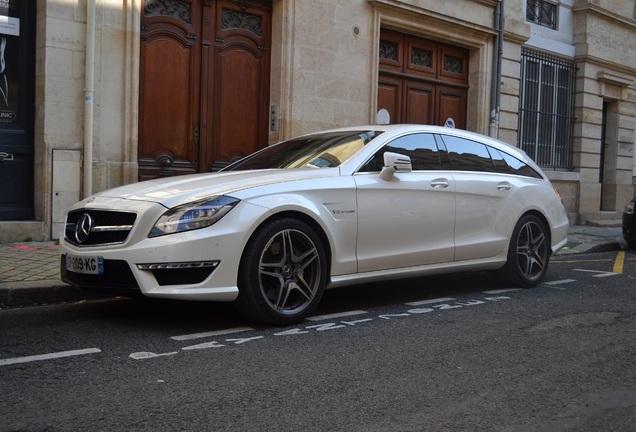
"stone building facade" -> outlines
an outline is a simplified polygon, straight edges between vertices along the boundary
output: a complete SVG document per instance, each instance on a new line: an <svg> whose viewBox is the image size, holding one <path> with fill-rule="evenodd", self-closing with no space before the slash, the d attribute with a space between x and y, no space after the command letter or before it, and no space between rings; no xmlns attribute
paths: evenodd
<svg viewBox="0 0 636 432"><path fill-rule="evenodd" d="M560 191L572 223L619 218L623 205L634 195L634 148L636 124L636 0L254 0L149 0L38 0L21 22L35 27L33 77L19 82L21 87L29 86L33 92L32 143L31 215L14 220L3 218L0 198L0 242L59 238L68 206L92 193L140 180L142 138L148 129L146 113L162 112L149 110L147 83L161 74L149 61L171 44L165 40L183 29L185 36L176 38L186 47L201 43L201 53L192 58L197 70L205 70L206 51L224 42L223 37L208 37L205 24L228 11L241 22L253 21L256 2L269 26L258 26L256 33L266 31L267 44L253 51L267 54L269 81L261 90L269 102L260 109L267 118L267 132L259 147L303 133L339 126L374 123L386 100L400 104L388 107L391 121L419 117L424 106L438 114L431 122L443 121L444 102L461 118L452 119L469 130L496 137L523 148L537 160ZM426 64L415 64L415 54L439 56L440 74L427 75ZM404 69L391 68L392 57L385 54L404 43ZM157 172L178 162L167 151L157 157ZM186 134L198 142L201 133L215 134L201 123ZM252 26L235 31L242 38ZM192 169L201 171L207 168L199 162ZM202 28L200 37L188 28Z"/></svg>

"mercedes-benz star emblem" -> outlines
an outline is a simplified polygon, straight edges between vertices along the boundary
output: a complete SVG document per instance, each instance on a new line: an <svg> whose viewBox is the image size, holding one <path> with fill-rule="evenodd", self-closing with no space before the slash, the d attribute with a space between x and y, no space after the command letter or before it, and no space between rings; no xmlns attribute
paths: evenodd
<svg viewBox="0 0 636 432"><path fill-rule="evenodd" d="M93 226L94 221L88 213L84 213L79 219L76 226L75 237L78 242L81 243L85 242L89 235Z"/></svg>

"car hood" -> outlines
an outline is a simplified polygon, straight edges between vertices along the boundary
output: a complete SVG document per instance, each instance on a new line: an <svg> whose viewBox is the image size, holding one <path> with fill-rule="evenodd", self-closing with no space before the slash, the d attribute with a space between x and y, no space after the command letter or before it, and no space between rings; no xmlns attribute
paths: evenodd
<svg viewBox="0 0 636 432"><path fill-rule="evenodd" d="M280 169L220 172L188 175L144 181L115 188L96 194L96 198L120 199L160 203L164 206L170 208L186 203L213 196L222 195L230 195L236 191L278 183L302 180L309 180L339 175L339 169L315 169L303 168L301 169Z"/></svg>

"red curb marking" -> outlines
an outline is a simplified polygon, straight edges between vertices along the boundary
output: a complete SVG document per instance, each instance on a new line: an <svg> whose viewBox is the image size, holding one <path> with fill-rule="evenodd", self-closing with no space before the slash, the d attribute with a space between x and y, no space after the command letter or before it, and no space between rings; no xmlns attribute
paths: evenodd
<svg viewBox="0 0 636 432"><path fill-rule="evenodd" d="M36 251L37 249L24 244L19 244L21 245L16 245L15 249L19 250L30 251Z"/></svg>

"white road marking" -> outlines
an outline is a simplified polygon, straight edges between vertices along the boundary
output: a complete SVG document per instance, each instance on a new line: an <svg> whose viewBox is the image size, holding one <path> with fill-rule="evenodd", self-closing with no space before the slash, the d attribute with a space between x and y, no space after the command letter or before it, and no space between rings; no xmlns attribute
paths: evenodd
<svg viewBox="0 0 636 432"><path fill-rule="evenodd" d="M310 321L318 321L334 319L364 314L369 312L358 310L354 310L356 311L351 311L339 313L330 314L307 317L306 319Z"/></svg>
<svg viewBox="0 0 636 432"><path fill-rule="evenodd" d="M83 355L96 353L100 353L102 351L97 348L90 348L88 349L75 350L53 353L13 358L5 359L0 360L0 366L37 361L47 360L67 357Z"/></svg>
<svg viewBox="0 0 636 432"><path fill-rule="evenodd" d="M138 353L133 353L128 356L136 360L146 359L164 356L166 356L178 354L178 352L161 353L145 352L136 352Z"/></svg>
<svg viewBox="0 0 636 432"><path fill-rule="evenodd" d="M500 289L494 290L483 291L483 293L491 295L494 294L506 293L507 292L519 291L522 289L518 288L508 288L504 289Z"/></svg>
<svg viewBox="0 0 636 432"><path fill-rule="evenodd" d="M172 336L171 339L180 341L196 339L216 336L236 333L250 331L255 330L250 327L238 327L236 328L228 329L205 332L185 335L177 336Z"/></svg>
<svg viewBox="0 0 636 432"><path fill-rule="evenodd" d="M585 269L574 269L574 271L585 272L594 273L598 273L592 276L593 277L603 277L614 276L619 275L619 273L600 271Z"/></svg>
<svg viewBox="0 0 636 432"><path fill-rule="evenodd" d="M413 306L418 306L428 304L438 303L442 302L446 302L455 300L454 298L450 298L446 297L448 298L439 298L421 301L405 303L408 305Z"/></svg>
<svg viewBox="0 0 636 432"><path fill-rule="evenodd" d="M576 280L570 279L563 279L565 280L561 280L546 282L544 282L543 285L547 285L551 286L564 284L569 283L576 282Z"/></svg>

